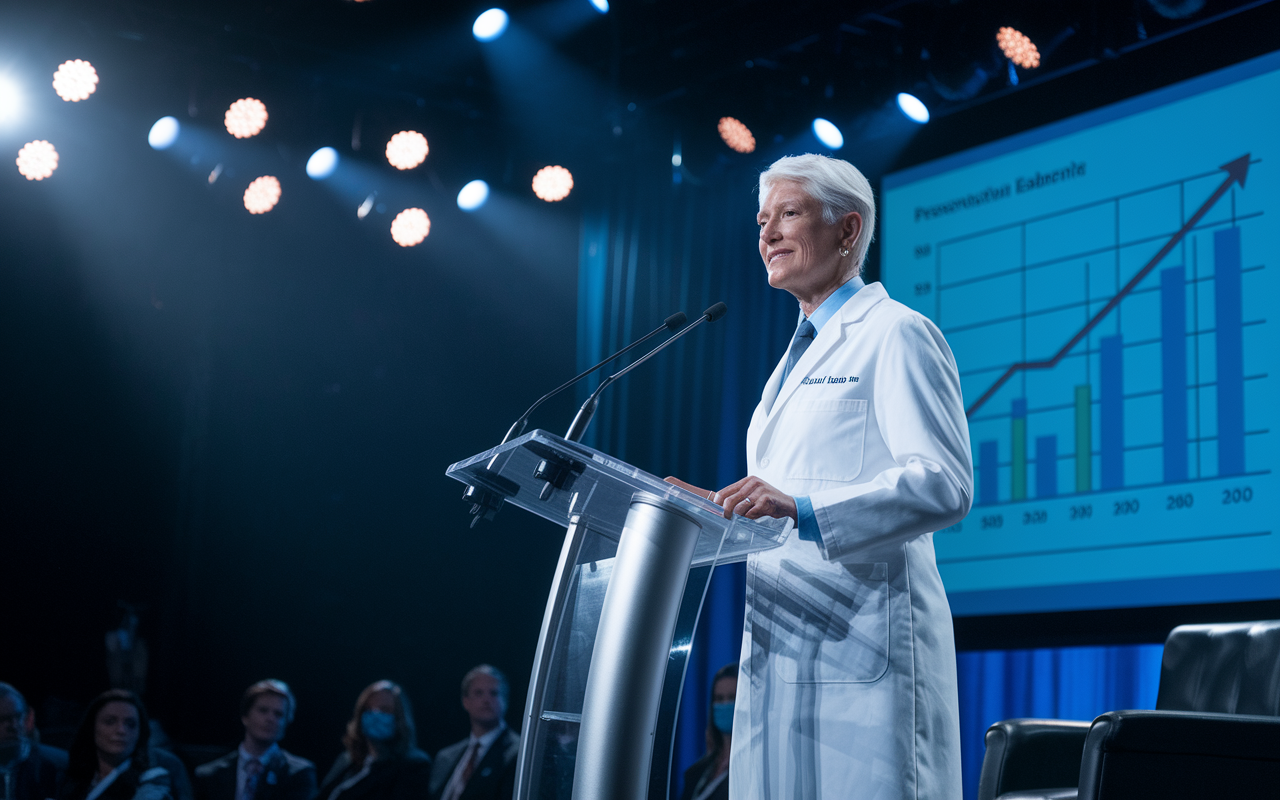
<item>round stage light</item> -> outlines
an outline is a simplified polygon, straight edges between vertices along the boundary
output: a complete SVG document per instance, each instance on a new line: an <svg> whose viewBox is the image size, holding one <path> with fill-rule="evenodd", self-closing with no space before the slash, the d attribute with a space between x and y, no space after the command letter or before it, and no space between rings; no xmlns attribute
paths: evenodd
<svg viewBox="0 0 1280 800"><path fill-rule="evenodd" d="M930 118L929 112L925 104L916 97L908 93L899 93L897 96L897 103L903 114L916 123L923 124L928 122Z"/></svg>
<svg viewBox="0 0 1280 800"><path fill-rule="evenodd" d="M605 14L609 11L609 6L608 0L590 0L591 4L600 14Z"/></svg>
<svg viewBox="0 0 1280 800"><path fill-rule="evenodd" d="M54 75L52 85L59 97L65 101L76 102L86 99L95 91L99 78L93 66L87 61L78 59L67 61L60 65Z"/></svg>
<svg viewBox="0 0 1280 800"><path fill-rule="evenodd" d="M425 211L419 208L408 208L399 213L394 219L390 229L393 240L402 247L411 247L421 243L430 233L430 220Z"/></svg>
<svg viewBox="0 0 1280 800"><path fill-rule="evenodd" d="M482 42L492 41L500 37L506 30L509 20L507 13L499 8L493 8L484 12L477 17L473 25L473 34L476 39Z"/></svg>
<svg viewBox="0 0 1280 800"><path fill-rule="evenodd" d="M0 76L0 124L6 123L18 117L22 108L22 96L17 84L5 76Z"/></svg>
<svg viewBox="0 0 1280 800"><path fill-rule="evenodd" d="M313 153L306 165L306 171L309 177L319 180L329 177L337 168L339 161L338 152L332 147L322 147Z"/></svg>
<svg viewBox="0 0 1280 800"><path fill-rule="evenodd" d="M224 121L227 131L237 138L246 138L254 136L263 130L268 118L268 114L264 103L254 98L243 98L233 103L225 114Z"/></svg>
<svg viewBox="0 0 1280 800"><path fill-rule="evenodd" d="M757 145L754 137L745 124L732 117L724 117L719 120L718 131L725 144L738 153L752 153Z"/></svg>
<svg viewBox="0 0 1280 800"><path fill-rule="evenodd" d="M536 196L547 202L555 202L563 199L569 195L574 185L572 175L566 168L559 166L548 166L539 170L535 175L532 182L532 187Z"/></svg>
<svg viewBox="0 0 1280 800"><path fill-rule="evenodd" d="M148 135L148 143L153 149L160 150L166 149L175 143L180 133L180 124L174 116L166 116L156 121L151 128Z"/></svg>
<svg viewBox="0 0 1280 800"><path fill-rule="evenodd" d="M484 180L473 180L465 185L457 196L457 206L464 211L475 211L484 205L489 195L489 186Z"/></svg>
<svg viewBox="0 0 1280 800"><path fill-rule="evenodd" d="M24 145L19 152L16 161L20 173L29 180L38 181L50 177L57 168L59 156L53 145L46 140L35 140Z"/></svg>
<svg viewBox="0 0 1280 800"><path fill-rule="evenodd" d="M838 127L826 119L820 118L815 118L812 124L812 131L822 144L833 150L837 150L841 148L844 142L843 136Z"/></svg>
<svg viewBox="0 0 1280 800"><path fill-rule="evenodd" d="M252 214L264 214L273 209L279 201L281 194L281 183L273 176L263 176L254 180L245 191L243 199L245 208Z"/></svg>
<svg viewBox="0 0 1280 800"><path fill-rule="evenodd" d="M1040 63L1040 55L1034 43L1025 35L1011 27L1002 27L998 30L996 38L998 45L1005 56L1017 66L1029 69L1038 67Z"/></svg>
<svg viewBox="0 0 1280 800"><path fill-rule="evenodd" d="M428 142L422 134L414 131L401 131L394 135L388 142L385 152L388 162L399 170L406 170L411 169L423 163L429 152Z"/></svg>

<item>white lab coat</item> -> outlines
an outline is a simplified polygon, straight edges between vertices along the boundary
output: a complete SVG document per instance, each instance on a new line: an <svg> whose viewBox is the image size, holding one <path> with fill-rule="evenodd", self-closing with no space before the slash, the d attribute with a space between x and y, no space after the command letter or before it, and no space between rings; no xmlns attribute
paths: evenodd
<svg viewBox="0 0 1280 800"><path fill-rule="evenodd" d="M748 471L789 494L811 498L822 545L791 535L781 547L752 556L748 562L747 607L732 739L730 797L735 800L959 799L961 788L956 662L951 615L935 560L931 533L960 521L970 508L973 482L968 430L954 356L935 324L890 297L878 282L860 289L824 326L782 386L780 362L766 386L747 433Z"/></svg>

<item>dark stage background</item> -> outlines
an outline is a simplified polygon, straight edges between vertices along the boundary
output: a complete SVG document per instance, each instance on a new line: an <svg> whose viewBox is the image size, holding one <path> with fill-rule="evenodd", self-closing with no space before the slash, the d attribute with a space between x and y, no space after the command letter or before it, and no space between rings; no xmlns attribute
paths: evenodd
<svg viewBox="0 0 1280 800"><path fill-rule="evenodd" d="M328 769L358 690L380 677L403 682L416 707L422 747L432 752L466 734L457 683L470 666L489 661L512 680L510 721L518 718L561 531L510 509L473 531L446 465L495 444L529 401L677 309L693 314L722 299L730 315L613 387L588 440L647 470L717 487L741 476L748 414L795 324L795 303L766 286L754 244L755 175L780 154L818 150L807 121L843 103L879 106L867 85L901 73L889 49L845 68L824 49L812 67L739 68L699 74L693 67L768 51L755 43L857 14L825 3L803 3L776 25L749 1L699 13L665 1L619 7L548 46L538 37L554 4L514 3L511 48L529 58L526 75L469 39L476 8L429 8L385 1L366 8L337 1L313 13L302 3L51 3L0 12L1 65L41 89L61 60L88 58L104 77L97 93L81 105L33 95L30 119L0 131L0 153L55 136L62 159L53 179L34 184L0 165L0 510L7 597L0 676L28 693L50 738L66 734L83 704L108 685L103 634L120 624L122 602L136 607L152 655L145 700L177 742L232 746L242 734L235 703L246 684L270 675L294 685L300 710L284 746ZM1178 622L1276 615L1275 605L960 620L968 780L986 723L1030 708L1074 717L1142 701L1150 692L1151 648ZM1274 2L1136 49L1104 55L1098 30L1074 67L1034 85L955 102L922 129L896 119L849 137L842 152L876 181L887 172L1066 117L1276 48ZM690 670L679 745L682 767L701 745L709 674L738 653L742 569L719 570ZM263 134L230 150L221 112L242 96L261 97L273 114ZM386 138L406 127L424 132L432 146L426 165L402 176L381 159ZM572 167L577 185L568 200L548 206L527 190L535 169L560 162ZM422 205L434 223L426 243L404 250L386 235L396 210ZM285 194L272 213L251 217L239 203L244 185L256 174L280 175ZM145 142L151 123L172 113L207 149L155 152ZM761 148L742 157L715 138L715 119L733 112L754 123ZM320 145L335 145L352 171L320 184L303 176L307 156ZM457 210L453 195L472 177L488 179L495 194L476 216ZM1070 670L1071 653L1037 659L1008 649L1108 644ZM558 433L569 423L573 397L546 405L532 422ZM387 208L357 220L354 209L374 185ZM220 159L228 166L215 184L205 177ZM874 245L867 278L879 277Z"/></svg>

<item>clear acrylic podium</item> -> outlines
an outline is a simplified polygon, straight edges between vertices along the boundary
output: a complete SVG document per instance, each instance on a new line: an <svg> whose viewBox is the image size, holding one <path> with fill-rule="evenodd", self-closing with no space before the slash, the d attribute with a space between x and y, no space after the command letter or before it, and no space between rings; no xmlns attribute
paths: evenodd
<svg viewBox="0 0 1280 800"><path fill-rule="evenodd" d="M543 620L522 723L522 741L517 767L516 800L647 800L667 797L676 716L692 638L713 565L745 560L748 554L779 546L792 529L792 520L725 520L718 506L591 448L537 430L451 466L446 474L567 528Z"/></svg>

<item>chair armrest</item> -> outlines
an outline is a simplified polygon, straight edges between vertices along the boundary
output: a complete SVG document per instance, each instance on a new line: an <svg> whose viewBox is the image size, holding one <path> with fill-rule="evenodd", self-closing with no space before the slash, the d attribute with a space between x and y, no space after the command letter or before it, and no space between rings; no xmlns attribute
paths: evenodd
<svg viewBox="0 0 1280 800"><path fill-rule="evenodd" d="M1169 711L1114 711L1103 714L1094 721L1085 744L1079 779L1080 800L1104 800L1122 797L1175 796L1247 796L1259 786L1280 785L1280 717Z"/></svg>
<svg viewBox="0 0 1280 800"><path fill-rule="evenodd" d="M979 781L978 800L994 800L1002 794L1014 791L1076 786L1080 776L1081 757L1091 723L1081 721L1042 719L1011 719L995 723L988 730L985 737L986 748Z"/></svg>

